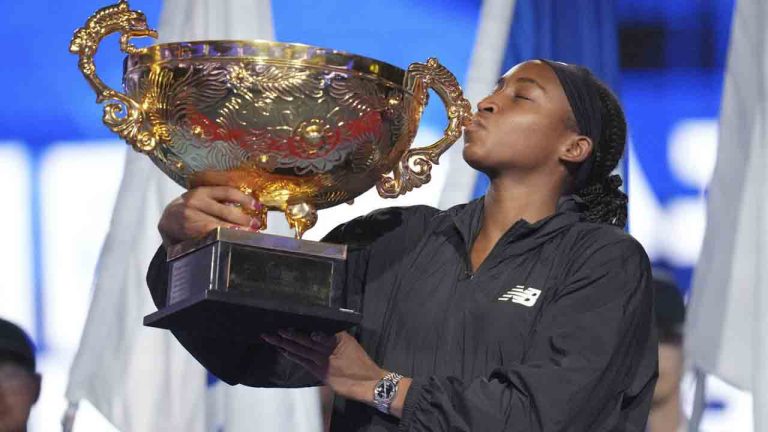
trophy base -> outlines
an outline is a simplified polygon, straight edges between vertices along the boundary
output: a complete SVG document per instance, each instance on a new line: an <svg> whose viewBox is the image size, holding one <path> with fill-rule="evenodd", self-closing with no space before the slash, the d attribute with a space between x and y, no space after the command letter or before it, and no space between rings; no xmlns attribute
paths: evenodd
<svg viewBox="0 0 768 432"><path fill-rule="evenodd" d="M300 331L318 331L333 333L352 327L360 322L361 316L358 312L338 307L346 260L345 246L223 228L217 228L201 239L182 243L169 249L168 254L169 272L167 306L145 317L144 325L154 327L250 342L260 341L262 333L272 333L279 329L290 328Z"/></svg>
<svg viewBox="0 0 768 432"><path fill-rule="evenodd" d="M347 329L359 323L359 314L326 308L292 304L277 301L261 300L223 292L207 291L204 295L186 299L148 315L144 319L145 326L181 331L250 342L260 342L261 333L273 333L280 329L292 328L301 331L319 331L331 334Z"/></svg>

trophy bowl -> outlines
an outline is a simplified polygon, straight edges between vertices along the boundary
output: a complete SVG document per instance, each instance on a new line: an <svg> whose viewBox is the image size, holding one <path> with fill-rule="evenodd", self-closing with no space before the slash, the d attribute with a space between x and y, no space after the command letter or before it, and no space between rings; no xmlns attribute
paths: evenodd
<svg viewBox="0 0 768 432"><path fill-rule="evenodd" d="M256 198L264 207L263 222L267 210L283 211L298 238L317 221L317 210L348 202L375 185L382 197L396 197L429 181L431 167L448 147L460 137L462 124L469 118L471 108L454 76L435 59L411 64L407 71L381 61L334 50L299 44L264 41L203 41L170 43L137 48L128 43L131 37L157 35L147 27L144 15L122 2L99 10L76 32L69 49L80 56L80 69L97 94L97 101L105 103L103 122L135 149L148 155L159 168L180 185L187 188L203 185L227 185L236 187ZM115 32L121 33L121 49L128 54L124 63L124 93L109 88L97 77L93 57L102 37ZM431 146L410 150L431 87L444 102L449 120L442 139Z"/></svg>
<svg viewBox="0 0 768 432"><path fill-rule="evenodd" d="M470 119L471 108L453 74L432 57L424 63L413 63L405 70L377 60L335 50L299 44L252 40L220 40L167 43L138 48L130 43L131 37L158 37L147 25L145 16L122 1L96 11L74 35L69 50L79 57L79 69L104 106L102 122L136 150L147 155L170 178L185 188L207 185L232 185L262 203L258 216L266 228L266 211L283 211L296 239L220 228L204 237L176 245L168 250L168 290L166 307L145 318L145 325L204 332L247 337L270 328L288 327L334 331L358 323L360 315L337 300L338 284L342 283L347 247L300 240L304 232L315 224L318 210L351 201L374 185L382 197L394 198L428 182L433 163L460 137L464 123ZM119 32L121 49L125 54L122 92L110 88L97 76L94 57L103 37ZM431 88L446 106L447 124L441 139L423 148L411 148Z"/></svg>

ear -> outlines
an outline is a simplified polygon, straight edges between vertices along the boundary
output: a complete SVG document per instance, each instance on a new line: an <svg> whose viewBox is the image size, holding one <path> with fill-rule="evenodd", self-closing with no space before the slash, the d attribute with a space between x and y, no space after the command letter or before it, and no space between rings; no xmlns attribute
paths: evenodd
<svg viewBox="0 0 768 432"><path fill-rule="evenodd" d="M580 163L586 160L592 152L593 144L589 137L582 135L574 135L567 140L561 149L560 155L560 159L565 162L576 163Z"/></svg>

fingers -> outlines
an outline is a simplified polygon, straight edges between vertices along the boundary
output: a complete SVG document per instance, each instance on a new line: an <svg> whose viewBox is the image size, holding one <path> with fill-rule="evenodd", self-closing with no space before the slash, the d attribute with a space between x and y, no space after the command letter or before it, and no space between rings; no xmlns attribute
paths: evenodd
<svg viewBox="0 0 768 432"><path fill-rule="evenodd" d="M327 362L327 356L322 353L303 344L279 335L262 335L262 338L269 343L278 347L292 354L303 358L312 362L315 367Z"/></svg>
<svg viewBox="0 0 768 432"><path fill-rule="evenodd" d="M187 216L181 226L186 233L193 236L199 233L206 233L220 226L226 226L230 224L229 222L210 215L206 212L189 208L185 212Z"/></svg>
<svg viewBox="0 0 768 432"><path fill-rule="evenodd" d="M257 228L260 221L254 221L254 219L237 206L254 210L261 209L256 200L237 189L231 187L219 186L214 187L200 187L189 191L182 196L182 200L187 207L195 209L226 223L252 228L255 222Z"/></svg>
<svg viewBox="0 0 768 432"><path fill-rule="evenodd" d="M309 371L318 378L323 379L317 365L312 361L310 360L292 353L282 348L278 348L278 351L283 355L290 360L295 362L302 366Z"/></svg>
<svg viewBox="0 0 768 432"><path fill-rule="evenodd" d="M260 209L259 203L252 197L235 188L223 186L210 186L206 187L197 187L186 192L181 196L181 200L185 203L190 204L194 204L203 201L215 201L223 204L228 203L234 203L245 208L256 210Z"/></svg>
<svg viewBox="0 0 768 432"><path fill-rule="evenodd" d="M331 349L331 351L337 347L339 340L337 335L330 335L320 332L311 332L310 337L313 341L326 347Z"/></svg>
<svg viewBox="0 0 768 432"><path fill-rule="evenodd" d="M190 206L194 206L194 208L206 214L214 217L226 223L245 227L249 227L252 223L252 217L243 212L240 208L234 206L228 205L212 200L200 200L190 204Z"/></svg>
<svg viewBox="0 0 768 432"><path fill-rule="evenodd" d="M320 332L312 332L309 336L303 333L288 329L278 330L278 334L282 337L297 343L305 347L321 353L326 356L330 355L336 347L335 340L329 338Z"/></svg>
<svg viewBox="0 0 768 432"><path fill-rule="evenodd" d="M223 186L216 186L214 187L207 187L209 197L219 202L226 203L236 203L245 208L249 208L257 211L259 205L257 201L252 197L235 188Z"/></svg>
<svg viewBox="0 0 768 432"><path fill-rule="evenodd" d="M176 206L166 210L158 225L159 230L163 239L163 244L167 247L185 240L199 237L220 226L232 226L231 222L209 215L207 212L198 210L194 208L185 206Z"/></svg>
<svg viewBox="0 0 768 432"><path fill-rule="evenodd" d="M294 354L309 359L316 365L322 365L327 363L328 358L334 351L336 347L336 337L332 335L325 335L319 332L313 332L311 336L291 330L287 329L283 330L278 330L278 334L271 335L263 334L262 337L267 342Z"/></svg>
<svg viewBox="0 0 768 432"><path fill-rule="evenodd" d="M226 186L204 186L191 189L169 204L164 211L158 226L164 245L168 246L183 241L199 237L219 226L228 226L233 228L260 229L261 221L260 217L252 217L242 210L249 209L257 212L261 210L260 204L250 196L235 188Z"/></svg>

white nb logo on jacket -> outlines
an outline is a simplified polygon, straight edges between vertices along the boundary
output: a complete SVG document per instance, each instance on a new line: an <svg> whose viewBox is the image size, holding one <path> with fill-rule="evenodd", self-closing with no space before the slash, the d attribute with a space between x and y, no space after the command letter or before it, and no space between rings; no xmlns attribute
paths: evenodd
<svg viewBox="0 0 768 432"><path fill-rule="evenodd" d="M513 303L517 303L528 307L532 307L540 296L541 290L533 288L526 288L523 286L519 285L508 291L496 300L501 301L507 301L511 300Z"/></svg>

